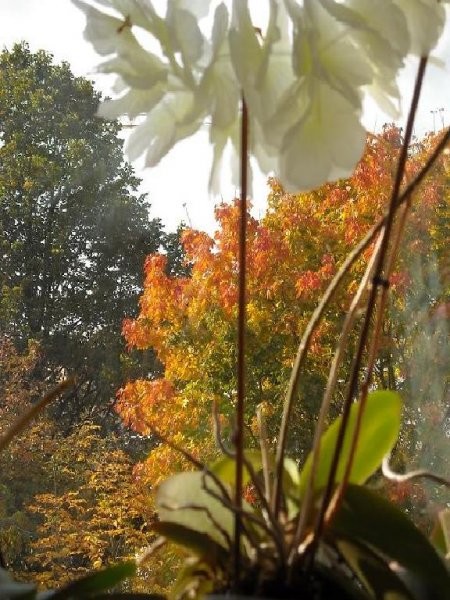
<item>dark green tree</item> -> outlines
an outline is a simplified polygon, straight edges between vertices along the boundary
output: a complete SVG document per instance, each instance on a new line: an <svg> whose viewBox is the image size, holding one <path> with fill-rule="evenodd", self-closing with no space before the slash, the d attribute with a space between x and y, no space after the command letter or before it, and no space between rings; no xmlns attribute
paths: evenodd
<svg viewBox="0 0 450 600"><path fill-rule="evenodd" d="M18 347L25 347L28 338L40 341L44 357L37 376L56 379L64 369L77 375L78 384L63 412L71 420L83 412L99 406L106 407L122 380L124 346L120 334L122 318L134 313L142 279L142 264L146 255L161 248L165 240L160 221L149 218L149 204L145 196L137 193L139 182L129 164L124 163L118 123L101 120L95 116L100 96L86 79L74 76L67 63L53 64L51 55L43 51L32 53L26 43L0 53L0 289L0 332L13 338Z"/></svg>

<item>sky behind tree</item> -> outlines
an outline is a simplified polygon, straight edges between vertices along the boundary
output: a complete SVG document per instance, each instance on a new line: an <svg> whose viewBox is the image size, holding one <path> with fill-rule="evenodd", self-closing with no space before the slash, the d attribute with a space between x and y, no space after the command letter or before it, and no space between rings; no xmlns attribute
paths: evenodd
<svg viewBox="0 0 450 600"><path fill-rule="evenodd" d="M147 192L152 205L151 216L161 218L168 230L174 230L181 220L199 229L205 229L211 232L214 228L213 207L218 202L231 200L237 193L225 173L221 197L211 197L208 193L208 179L212 153L208 144L207 131L202 131L191 138L181 141L158 166L151 169L142 169L142 159L133 163L137 173L143 180L142 191ZM109 90L110 79L95 74L95 67L101 60L83 38L84 16L69 0L2 0L0 14L0 46L10 48L16 42L27 41L33 51L43 49L52 53L57 63L63 60L69 62L74 73L94 80L96 88L107 94ZM450 122L450 23L435 53L442 62L440 66L430 66L416 124L416 133L419 137L428 131L438 130ZM256 172L254 176L253 195L254 212L257 217L264 211L267 188L264 177ZM384 123L391 120L371 104L367 103L364 119L366 128L371 131L379 131ZM403 95L403 109L407 108L414 77L414 60L401 75L401 87ZM159 9L164 10L165 0L154 0L153 4ZM230 164L225 160L224 167ZM128 130L124 128L124 137Z"/></svg>

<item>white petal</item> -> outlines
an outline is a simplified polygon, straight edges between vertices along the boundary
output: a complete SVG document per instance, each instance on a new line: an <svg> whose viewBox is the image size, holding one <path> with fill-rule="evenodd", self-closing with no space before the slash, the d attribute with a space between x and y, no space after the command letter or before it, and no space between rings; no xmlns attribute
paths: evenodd
<svg viewBox="0 0 450 600"><path fill-rule="evenodd" d="M280 160L280 180L289 191L298 191L314 188L337 177L349 176L353 171L364 150L366 136L365 131L359 122L359 115L351 104L327 85L321 83L317 88L309 111L285 137Z"/></svg>
<svg viewBox="0 0 450 600"><path fill-rule="evenodd" d="M348 36L348 28L331 16L317 0L305 0L303 15L295 21L294 42L294 69L299 77L303 76L321 79L345 97L359 109L361 105L360 86L371 83L373 76L371 66L364 52L359 52Z"/></svg>
<svg viewBox="0 0 450 600"><path fill-rule="evenodd" d="M127 115L131 119L135 119L139 114L150 112L162 98L165 92L165 87L162 83L147 91L131 89L119 98L108 100L104 100L100 105L97 112L98 116L108 119L115 119L122 115Z"/></svg>
<svg viewBox="0 0 450 600"><path fill-rule="evenodd" d="M214 16L212 31L212 50L213 54L216 58L218 57L225 40L228 29L228 10L225 4L222 3L217 6Z"/></svg>
<svg viewBox="0 0 450 600"><path fill-rule="evenodd" d="M251 133L254 132L251 136L251 150L252 154L255 158L262 173L267 174L272 173L277 173L278 169L278 159L279 151L277 147L271 145L264 140L264 136L261 130L260 124L255 120L251 124Z"/></svg>
<svg viewBox="0 0 450 600"><path fill-rule="evenodd" d="M223 153L228 140L228 136L224 131L218 130L211 130L210 135L210 142L213 146L213 158L211 167L208 187L210 192L215 196L220 194L220 181Z"/></svg>
<svg viewBox="0 0 450 600"><path fill-rule="evenodd" d="M345 5L338 3L334 0L320 0L321 4L337 19L348 26L347 36L355 45L357 53L365 55L370 65L367 69L367 73L371 73L372 81L365 86L365 91L372 95L382 109L394 118L399 116L399 91L396 82L397 72L403 65L410 43L410 38L405 17L402 11L395 5L393 0L349 0Z"/></svg>
<svg viewBox="0 0 450 600"><path fill-rule="evenodd" d="M395 119L399 118L401 111L401 100L395 72L388 73L385 72L375 78L373 83L365 88L365 90L372 99L377 103L381 110L390 116Z"/></svg>
<svg viewBox="0 0 450 600"><path fill-rule="evenodd" d="M261 62L257 76L256 86L260 99L259 109L260 113L259 117L262 123L269 121L277 111L279 103L294 80L291 55L292 45L289 35L289 22L287 13L283 4L278 4L271 0L271 9L268 29L264 37Z"/></svg>
<svg viewBox="0 0 450 600"><path fill-rule="evenodd" d="M293 82L280 99L275 112L267 123L265 123L263 133L267 142L276 147L280 147L284 138L289 130L296 125L309 108L311 102L308 81L304 78L295 80Z"/></svg>
<svg viewBox="0 0 450 600"><path fill-rule="evenodd" d="M397 5L402 9L406 18L411 41L410 52L420 56L424 56L430 53L436 44L443 30L445 19L445 8L436 0L394 0Z"/></svg>
<svg viewBox="0 0 450 600"><path fill-rule="evenodd" d="M145 51L140 47L135 47L134 51L123 51L120 55L102 63L97 67L97 71L104 73L117 73L128 86L140 89L147 90L159 82L166 82L168 75L168 69L159 58Z"/></svg>
<svg viewBox="0 0 450 600"><path fill-rule="evenodd" d="M196 102L204 105L206 111L211 114L212 129L228 129L233 122L237 119L239 106L240 90L236 76L228 57L229 53L228 40L226 35L228 22L228 12L224 4L217 6L214 18L212 37L212 55L210 61L205 70L198 88L198 95Z"/></svg>
<svg viewBox="0 0 450 600"><path fill-rule="evenodd" d="M192 108L193 94L188 91L182 91L167 97L161 102L148 114L145 122L137 128L129 137L126 150L132 161L146 150L145 162L147 166L155 166L177 141L193 134L201 126L201 120L195 121L183 122L184 117Z"/></svg>
<svg viewBox="0 0 450 600"><path fill-rule="evenodd" d="M191 13L198 19L200 19L208 15L211 5L211 0L168 0L168 9L172 6L175 8L189 11Z"/></svg>
<svg viewBox="0 0 450 600"><path fill-rule="evenodd" d="M232 21L229 36L229 40L231 59L241 88L244 92L249 109L256 115L259 111L259 94L255 93L255 84L262 58L262 50L257 38L257 34L251 19L247 0L233 0L233 6Z"/></svg>
<svg viewBox="0 0 450 600"><path fill-rule="evenodd" d="M114 17L109 16L80 0L71 0L75 5L85 13L86 17L86 27L84 31L84 36L86 40L92 43L96 52L103 56L115 53L117 46L118 31L122 25L122 20ZM122 39L129 38L131 34L128 28L123 33Z"/></svg>
<svg viewBox="0 0 450 600"><path fill-rule="evenodd" d="M123 18L122 23L127 19L133 25L141 27L149 31L159 38L161 33L160 28L163 21L156 12L150 0L95 0L96 3L106 7L106 8L113 9L121 14Z"/></svg>
<svg viewBox="0 0 450 600"><path fill-rule="evenodd" d="M402 11L398 9L393 0L377 0L377 3L372 0L350 0L349 4L351 8L359 13L362 17L368 30L366 38L368 43L374 43L374 37L379 38L384 42L384 48L403 57L407 54L410 43L406 20Z"/></svg>
<svg viewBox="0 0 450 600"><path fill-rule="evenodd" d="M190 65L197 62L202 54L204 39L199 27L195 16L187 10L175 8L169 12L166 19L168 26L172 44L175 52L180 51L185 65Z"/></svg>

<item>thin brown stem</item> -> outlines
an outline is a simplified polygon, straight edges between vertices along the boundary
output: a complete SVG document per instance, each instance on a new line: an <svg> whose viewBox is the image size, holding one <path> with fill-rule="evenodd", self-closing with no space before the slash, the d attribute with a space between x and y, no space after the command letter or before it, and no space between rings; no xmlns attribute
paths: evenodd
<svg viewBox="0 0 450 600"><path fill-rule="evenodd" d="M257 418L259 438L260 447L261 451L262 467L264 482L264 488L266 501L270 506L271 492L269 451L267 439L267 432L265 418L261 406L257 407Z"/></svg>
<svg viewBox="0 0 450 600"><path fill-rule="evenodd" d="M366 402L369 391L370 384L372 380L379 348L384 316L388 299L389 288L383 285L376 309L375 323L371 337L368 355L367 368L364 381L361 387L361 399L352 440L349 458L342 481L337 492L336 502L334 504L334 510L338 510L341 504L343 498L343 494L349 480L353 463ZM392 237L394 238L393 247L390 253L388 253L384 274L385 279L389 280L393 268L398 254L401 240L403 236L404 230L411 205L410 197L407 202L402 207L396 232Z"/></svg>
<svg viewBox="0 0 450 600"><path fill-rule="evenodd" d="M297 524L296 533L291 549L290 558L290 564L293 564L295 552L304 534L305 527L309 519L313 496L314 484L317 466L320 458L321 440L325 424L326 416L328 412L336 382L339 369L347 342L348 337L354 325L357 314L364 302L364 295L373 272L375 260L380 247L381 239L379 238L363 277L346 316L330 370L324 395L320 409L317 423L315 428L312 452L312 465L308 483L302 503L301 509Z"/></svg>
<svg viewBox="0 0 450 600"><path fill-rule="evenodd" d="M280 556L284 557L285 553L283 543L283 539L278 522L274 517L268 500L266 496L266 491L263 485L262 485L252 464L246 457L244 451L242 459L243 465L248 472L255 489L256 494L259 501L261 503L262 513L271 527L272 535L275 544L279 550ZM213 402L213 426L216 443L221 452L232 460L236 461L236 453L227 448L222 440L220 424L217 409L217 404ZM243 510L241 514L247 514Z"/></svg>
<svg viewBox="0 0 450 600"><path fill-rule="evenodd" d="M301 372L312 337L326 310L344 277L350 270L355 262L372 242L383 227L387 218L386 214L368 231L364 237L347 256L340 268L324 293L307 326L300 342L294 363L283 407L283 412L278 441L276 460L276 473L272 500L275 513L278 514L280 509L283 462L286 446L288 429L296 392ZM426 163L413 180L399 197L395 210L411 197L427 175L450 140L450 128L447 129L430 155Z"/></svg>
<svg viewBox="0 0 450 600"><path fill-rule="evenodd" d="M427 62L427 57L422 57L420 61L403 142L400 154L388 210L385 221L380 250L378 255L374 272L372 289L369 295L367 307L348 387L346 398L343 409L341 423L329 475L315 529L315 533L310 558L312 564L323 531L326 513L332 496L338 466L342 450L350 414L351 405L357 393L360 370L369 335L371 319L374 312L379 287L386 284L383 278L385 261L387 254L395 215L398 204L401 184L403 180L410 142L412 137L413 127Z"/></svg>
<svg viewBox="0 0 450 600"><path fill-rule="evenodd" d="M245 395L245 381L246 377L245 358L246 315L246 247L247 209L248 143L248 118L246 100L242 97L240 164L240 207L238 259L239 265L238 296L238 310L237 379L236 427L234 437L234 442L236 450L236 465L235 502L236 506L234 536L234 582L236 589L239 585L240 577L241 550L242 518L241 514L242 506L243 482L244 431Z"/></svg>

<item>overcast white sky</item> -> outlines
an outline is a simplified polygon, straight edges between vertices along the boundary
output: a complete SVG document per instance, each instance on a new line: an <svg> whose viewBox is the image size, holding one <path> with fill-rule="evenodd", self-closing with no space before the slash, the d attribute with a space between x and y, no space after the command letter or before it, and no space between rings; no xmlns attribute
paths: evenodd
<svg viewBox="0 0 450 600"><path fill-rule="evenodd" d="M187 214L193 227L210 231L214 229L213 207L221 198L212 198L208 195L207 184L211 159L206 131L182 142L155 168L142 170L138 162L134 165L138 174L143 180L142 191L147 192L152 206L151 215L161 218L168 230L173 230L181 220L187 221ZM0 0L0 46L10 48L13 43L23 40L28 42L32 50L45 49L53 54L57 62L64 60L69 62L75 74L94 79L94 68L100 59L83 38L84 16L69 0ZM429 130L438 129L450 123L450 27L448 22L446 32L435 54L445 61L445 69L433 67L429 69L426 89L422 97L416 131L419 136ZM267 188L263 176L256 176L254 182L254 213L260 216L264 210ZM371 130L379 130L387 118L373 107L368 107L365 116L365 126ZM412 64L401 78L401 85L405 98L405 107L412 85L413 71ZM229 185L223 188L222 199L229 201L236 191ZM165 0L154 0L154 6L165 5ZM102 86L96 78L97 87Z"/></svg>

